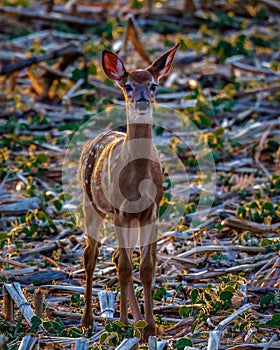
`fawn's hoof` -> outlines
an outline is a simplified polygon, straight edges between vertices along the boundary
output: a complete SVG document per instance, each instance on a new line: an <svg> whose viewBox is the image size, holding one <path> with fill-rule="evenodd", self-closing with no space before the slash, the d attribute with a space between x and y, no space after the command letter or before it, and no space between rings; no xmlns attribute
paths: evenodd
<svg viewBox="0 0 280 350"><path fill-rule="evenodd" d="M90 337L92 335L93 327L93 317L90 317L86 315L83 315L81 323L82 327L85 331L85 335L86 337Z"/></svg>
<svg viewBox="0 0 280 350"><path fill-rule="evenodd" d="M147 343L150 336L155 336L156 334L155 326L154 325L150 325L148 324L143 330L143 338L144 342L146 342Z"/></svg>

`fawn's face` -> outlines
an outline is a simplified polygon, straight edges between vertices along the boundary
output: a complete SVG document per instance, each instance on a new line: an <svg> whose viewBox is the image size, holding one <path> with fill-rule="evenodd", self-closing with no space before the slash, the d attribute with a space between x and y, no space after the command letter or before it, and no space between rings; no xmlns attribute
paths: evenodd
<svg viewBox="0 0 280 350"><path fill-rule="evenodd" d="M123 91L127 105L138 114L142 115L143 114L150 110L151 106L155 99L156 89L160 78L167 74L171 67L173 59L179 45L179 42L173 49L169 50L163 54L151 65L147 69L134 70L130 72L127 71L120 57L110 51L104 50L102 54L102 66L105 73L110 79L116 81Z"/></svg>
<svg viewBox="0 0 280 350"><path fill-rule="evenodd" d="M127 104L140 115L145 113L151 106L155 99L157 83L156 79L153 76L148 70L137 70L129 73L122 84L123 85L119 84L123 91Z"/></svg>

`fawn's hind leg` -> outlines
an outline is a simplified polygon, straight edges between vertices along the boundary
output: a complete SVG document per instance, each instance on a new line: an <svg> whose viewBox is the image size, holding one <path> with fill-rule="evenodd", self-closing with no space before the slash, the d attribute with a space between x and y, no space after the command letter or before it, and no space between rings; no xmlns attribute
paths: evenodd
<svg viewBox="0 0 280 350"><path fill-rule="evenodd" d="M83 257L86 276L85 306L84 313L82 319L82 326L87 330L87 334L89 337L92 333L93 324L92 305L92 296L93 274L95 268L99 250L98 248L99 246L98 235L101 224L103 220L104 216L99 214L95 209L92 204L89 200L85 198L84 201L84 213L85 227L86 245Z"/></svg>

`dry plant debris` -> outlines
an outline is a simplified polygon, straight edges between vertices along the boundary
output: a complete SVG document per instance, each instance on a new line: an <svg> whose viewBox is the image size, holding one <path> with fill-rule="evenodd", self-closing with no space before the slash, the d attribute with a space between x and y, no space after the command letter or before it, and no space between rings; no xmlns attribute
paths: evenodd
<svg viewBox="0 0 280 350"><path fill-rule="evenodd" d="M0 349L95 349L236 349L279 349L280 309L279 298L280 276L280 76L279 3L273 0L193 1L65 1L5 0L0 3L0 104L0 182L0 280L3 287L0 310ZM123 105L121 92L104 77L100 67L100 54L103 49L115 49L131 68L144 66L151 59L180 40L181 47L171 75L164 82L157 95L159 117L155 120L154 135L163 155L166 191L161 208L163 214L168 207L174 210L160 222L154 297L155 303L154 313L159 335L143 345L138 340L145 323L131 323L127 328L119 322L119 290L115 267L111 259L116 243L108 225L103 227L104 235L94 279L94 335L86 340L80 327L85 279L82 258L84 244L78 193L63 186L62 175L65 171L65 158L75 161L88 134L81 127L88 123L93 134L113 125L106 113L110 106ZM134 283L138 299L142 301L142 291L138 276L139 252L136 247L134 254ZM73 186L78 187L73 166L68 174ZM186 167L185 174L180 171L180 163ZM171 213L182 213L180 219ZM178 162L171 160L174 153ZM77 215L70 214L77 209Z"/></svg>

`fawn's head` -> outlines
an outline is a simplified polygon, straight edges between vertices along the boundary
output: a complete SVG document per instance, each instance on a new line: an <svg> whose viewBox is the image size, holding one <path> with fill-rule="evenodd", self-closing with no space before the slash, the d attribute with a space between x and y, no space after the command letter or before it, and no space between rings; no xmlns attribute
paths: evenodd
<svg viewBox="0 0 280 350"><path fill-rule="evenodd" d="M175 47L165 52L148 67L145 69L133 70L129 72L126 69L121 58L111 51L105 50L102 53L102 66L105 73L109 79L116 81L123 91L127 105L138 114L143 115L150 109L151 105L154 101L156 92L156 88L160 79L167 74L170 70L174 56L180 44L179 42Z"/></svg>

